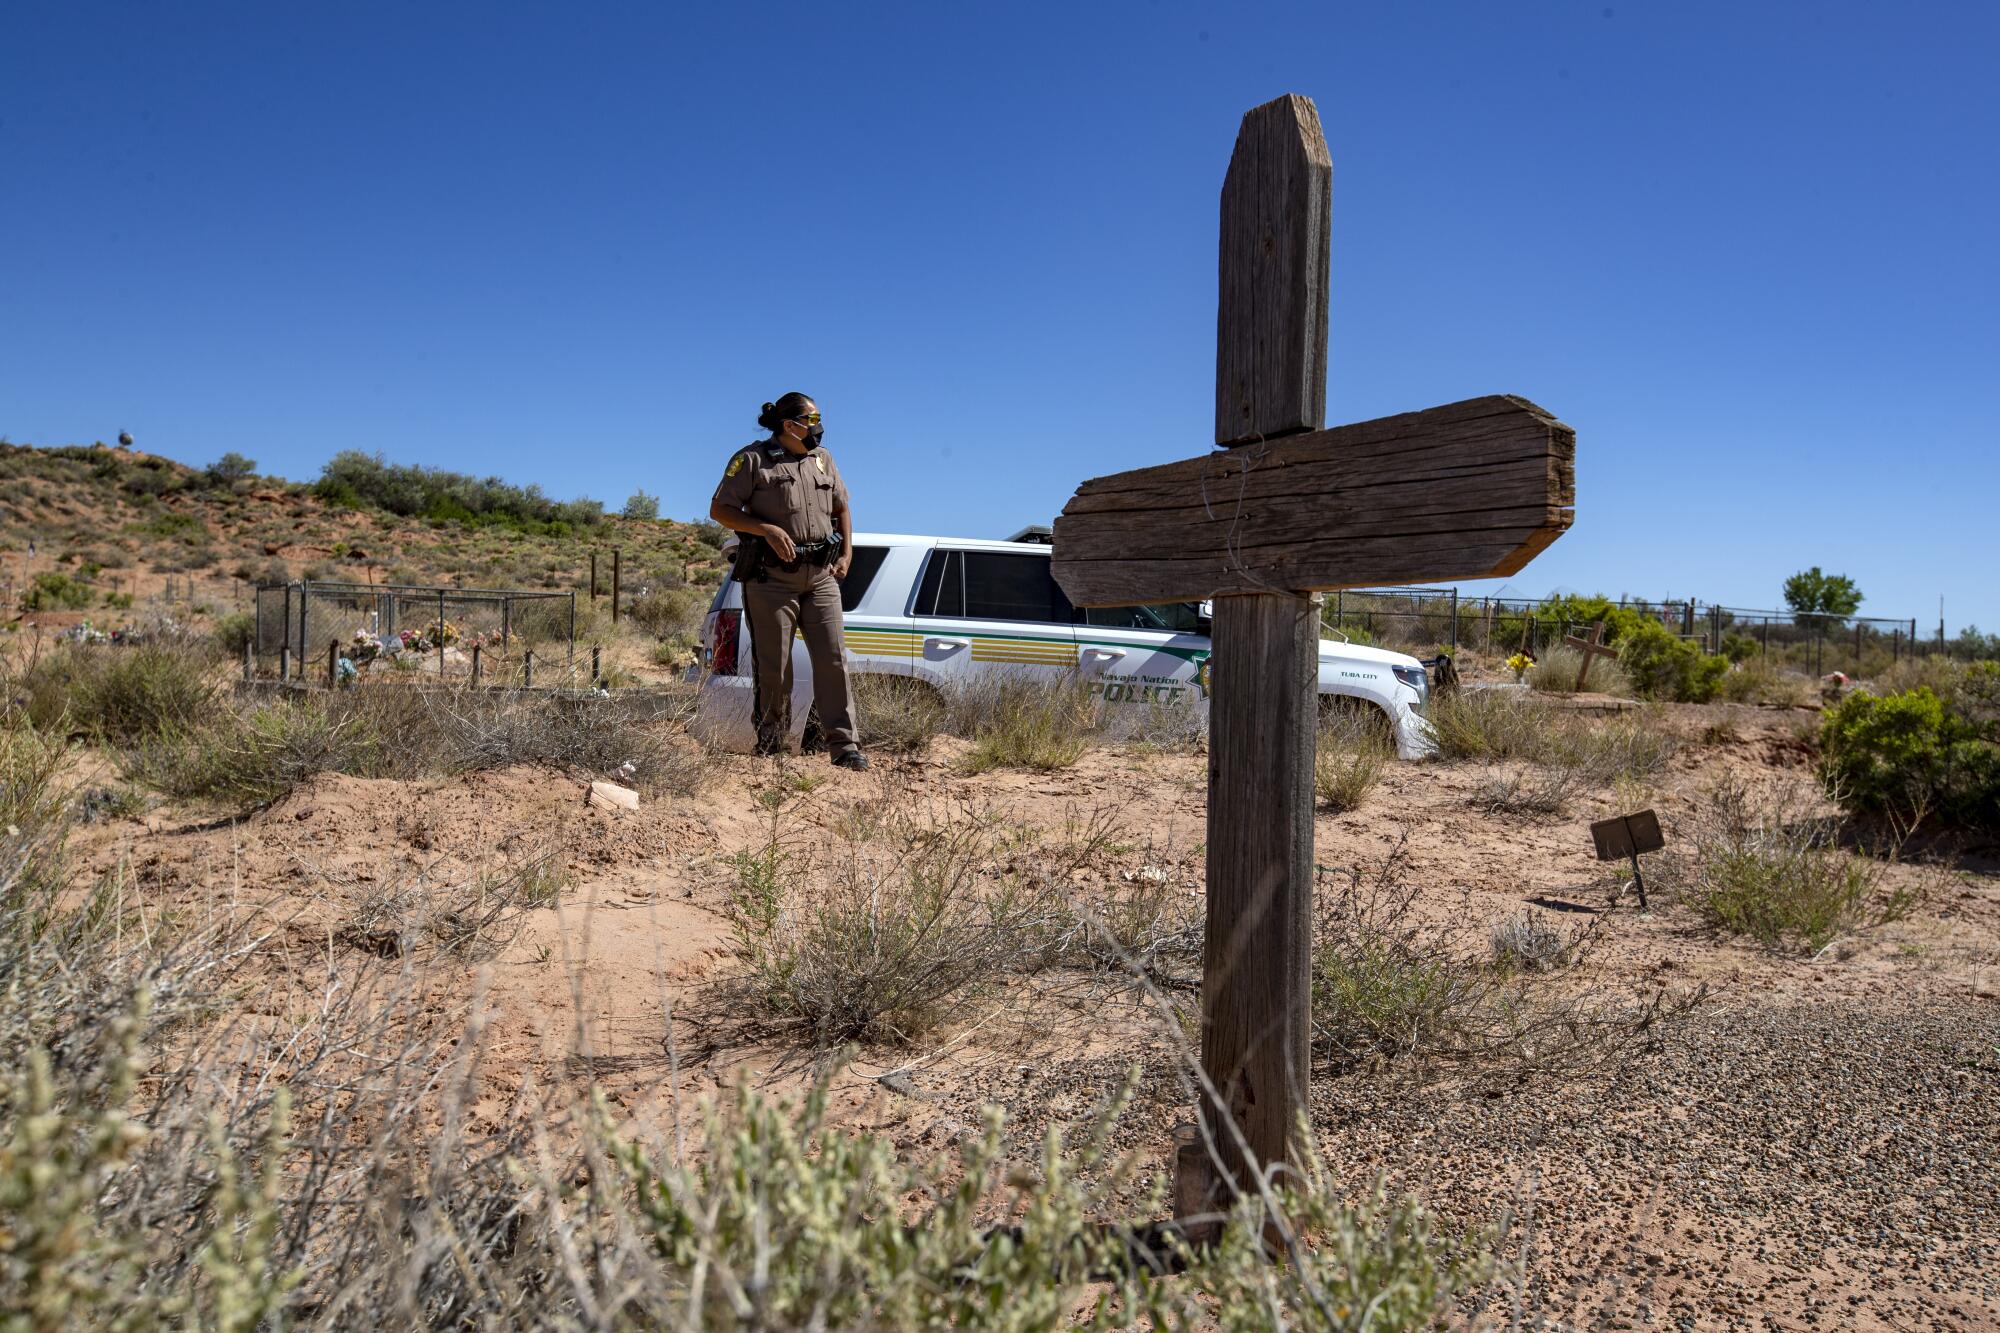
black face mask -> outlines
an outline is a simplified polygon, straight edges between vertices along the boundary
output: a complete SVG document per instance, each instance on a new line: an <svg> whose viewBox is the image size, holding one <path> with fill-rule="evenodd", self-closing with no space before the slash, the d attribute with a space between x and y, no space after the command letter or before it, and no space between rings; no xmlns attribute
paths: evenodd
<svg viewBox="0 0 2000 1333"><path fill-rule="evenodd" d="M823 435L823 426L817 423L809 426L805 438L808 449L814 449L820 446Z"/></svg>

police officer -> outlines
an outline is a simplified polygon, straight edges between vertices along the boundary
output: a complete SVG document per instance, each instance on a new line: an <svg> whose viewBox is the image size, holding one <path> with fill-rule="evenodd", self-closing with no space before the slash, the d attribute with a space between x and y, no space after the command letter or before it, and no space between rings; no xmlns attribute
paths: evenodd
<svg viewBox="0 0 2000 1333"><path fill-rule="evenodd" d="M710 506L712 519L742 535L733 576L743 583L743 603L750 627L758 754L776 754L789 749L789 712L793 681L791 642L795 629L805 642L814 677L815 706L822 734L836 766L866 770L869 762L860 751L844 650L840 584L852 562L852 524L848 493L833 460L821 446L822 418L812 398L789 392L774 403L765 403L757 422L771 437L741 449L730 460Z"/></svg>

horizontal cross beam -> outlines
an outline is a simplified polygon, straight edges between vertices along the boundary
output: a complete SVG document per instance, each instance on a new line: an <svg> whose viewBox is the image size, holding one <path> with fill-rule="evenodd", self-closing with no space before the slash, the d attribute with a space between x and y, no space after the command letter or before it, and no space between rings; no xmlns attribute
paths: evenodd
<svg viewBox="0 0 2000 1333"><path fill-rule="evenodd" d="M1077 606L1108 606L1200 600L1227 593L1317 590L1511 575L1570 526L1574 501L1574 431L1522 397L1498 395L1317 431L1086 481L1054 523L1052 571Z"/></svg>

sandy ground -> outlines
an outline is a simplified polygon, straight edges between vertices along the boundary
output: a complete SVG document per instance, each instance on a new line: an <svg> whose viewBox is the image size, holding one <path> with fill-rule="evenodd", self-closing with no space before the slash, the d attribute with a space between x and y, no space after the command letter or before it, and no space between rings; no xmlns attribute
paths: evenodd
<svg viewBox="0 0 2000 1333"><path fill-rule="evenodd" d="M1671 845L1704 786L1727 772L1766 787L1807 777L1797 735L1809 713L1715 706L1670 711L1686 743L1657 783L1589 796L1555 818L1490 813L1473 802L1487 766L1395 763L1359 812L1317 820L1317 860L1335 870L1404 850L1422 910L1450 923L1479 951L1491 926L1533 909L1565 927L1597 923L1583 983L1609 991L1710 988L1709 1000L1643 1058L1592 1080L1489 1081L1321 1071L1311 1111L1321 1150L1340 1180L1416 1189L1452 1221L1483 1228L1510 1217L1502 1248L1526 1264L1526 1316L1598 1328L2000 1328L2000 860L1889 867L1891 882L1923 883L1927 897L1909 918L1858 932L1812 958L1714 937L1664 894L1642 915L1629 895L1609 906L1625 876L1593 860L1587 822L1642 801L1659 809ZM744 1037L718 999L737 964L726 912L733 854L765 838L772 762L721 756L705 789L614 814L584 803L584 777L523 768L417 784L330 777L239 823L169 808L89 826L77 844L101 870L122 863L148 901L257 905L273 924L270 967L305 980L357 937L347 930L370 901L413 886L437 893L546 857L569 878L555 906L534 909L486 962L462 966L461 995L480 982L494 1011L477 1118L498 1122L523 1082L596 1079L631 1115L661 1123L671 1098L709 1095L738 1078L793 1089L812 1076L810 1059ZM1112 975L1021 988L968 1011L917 1050L863 1050L833 1078L835 1118L887 1134L906 1152L932 1152L975 1125L983 1103L1006 1107L1025 1157L1048 1125L1086 1119L1136 1063L1140 1088L1117 1141L1164 1165L1171 1126L1190 1117L1178 1066L1188 1038L1144 993ZM974 809L1054 835L1099 811L1116 816L1119 832L1075 877L1079 892L1108 892L1140 875L1200 890L1206 760L1198 755L1097 748L1059 774L960 773L960 743L941 741L924 760L882 760L866 775L790 760L807 781L784 805L786 829L823 840L855 805L887 801L940 812Z"/></svg>

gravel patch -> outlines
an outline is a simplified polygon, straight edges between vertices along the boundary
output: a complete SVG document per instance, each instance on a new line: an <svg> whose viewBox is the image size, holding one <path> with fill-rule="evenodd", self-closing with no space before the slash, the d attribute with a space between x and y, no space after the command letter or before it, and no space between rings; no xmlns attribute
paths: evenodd
<svg viewBox="0 0 2000 1333"><path fill-rule="evenodd" d="M1341 1080L1316 1086L1314 1117L1327 1156L1351 1179L1382 1174L1465 1225L1487 1225L1501 1208L1519 1214L1509 1246L1527 1259L1526 1312L1557 1327L1992 1329L2000 1320L2000 1006L1977 1003L1894 1012L1824 1004L1707 1014L1688 1022L1670 1048L1603 1084L1468 1099L1437 1090L1412 1095Z"/></svg>

